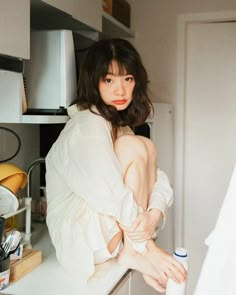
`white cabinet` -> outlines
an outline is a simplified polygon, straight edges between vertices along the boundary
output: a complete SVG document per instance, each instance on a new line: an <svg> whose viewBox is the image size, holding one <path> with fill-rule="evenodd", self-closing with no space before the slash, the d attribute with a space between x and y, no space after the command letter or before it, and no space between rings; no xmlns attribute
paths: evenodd
<svg viewBox="0 0 236 295"><path fill-rule="evenodd" d="M68 116L44 116L26 115L22 115L23 105L22 93L23 91L23 85L22 74L13 72L0 70L0 101L1 105L0 112L0 123L31 123L35 124L42 123L50 124L51 123L64 123L68 120Z"/></svg>
<svg viewBox="0 0 236 295"><path fill-rule="evenodd" d="M0 54L19 58L28 59L30 58L30 0L1 0L0 3Z"/></svg>
<svg viewBox="0 0 236 295"><path fill-rule="evenodd" d="M131 271L130 271L124 275L124 276L117 285L114 290L109 293L109 295L131 295L130 290L130 281Z"/></svg>
<svg viewBox="0 0 236 295"><path fill-rule="evenodd" d="M102 31L102 1L100 0L66 0L68 1L62 0L45 0L42 2L44 2L51 5L60 10L65 12L70 15L75 19L92 28L100 32Z"/></svg>
<svg viewBox="0 0 236 295"><path fill-rule="evenodd" d="M0 99L1 103L0 114L0 122L3 123L18 122L20 121L20 117L22 113L22 100L21 96L22 92L22 75L19 73L12 72L6 71L0 71Z"/></svg>
<svg viewBox="0 0 236 295"><path fill-rule="evenodd" d="M143 278L142 274L138 271L130 270L129 272L124 275L124 276L117 285L109 294L110 295L145 295L143 294L150 295L158 295L159 293L151 287L147 285Z"/></svg>
<svg viewBox="0 0 236 295"><path fill-rule="evenodd" d="M143 278L141 273L137 271L132 271L130 275L130 293L126 293L126 294L135 295L145 295L143 294L150 295L158 295L159 293L151 287L148 285L146 283Z"/></svg>

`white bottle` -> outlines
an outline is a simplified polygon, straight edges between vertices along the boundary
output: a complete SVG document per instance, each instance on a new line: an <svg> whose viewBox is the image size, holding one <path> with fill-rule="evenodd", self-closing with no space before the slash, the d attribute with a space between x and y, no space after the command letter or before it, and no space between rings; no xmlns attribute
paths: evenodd
<svg viewBox="0 0 236 295"><path fill-rule="evenodd" d="M171 279L169 279L167 283L166 292L165 294L168 295L184 295L185 293L186 286L186 282L179 284L174 281ZM173 257L181 263L182 263L187 272L188 269L188 265L187 260L188 258L186 249L182 248L176 248L175 253L174 251Z"/></svg>

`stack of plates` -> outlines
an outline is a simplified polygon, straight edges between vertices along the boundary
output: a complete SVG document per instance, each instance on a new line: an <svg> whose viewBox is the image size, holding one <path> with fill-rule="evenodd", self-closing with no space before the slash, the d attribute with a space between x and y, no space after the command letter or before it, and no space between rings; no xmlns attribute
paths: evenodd
<svg viewBox="0 0 236 295"><path fill-rule="evenodd" d="M1 185L0 186L0 215L8 214L9 213L14 212L18 209L19 205L18 199L16 197L9 189Z"/></svg>

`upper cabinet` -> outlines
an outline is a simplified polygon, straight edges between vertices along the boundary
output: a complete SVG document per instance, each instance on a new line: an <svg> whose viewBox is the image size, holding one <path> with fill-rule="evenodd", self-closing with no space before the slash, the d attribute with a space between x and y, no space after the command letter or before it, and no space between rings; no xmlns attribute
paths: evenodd
<svg viewBox="0 0 236 295"><path fill-rule="evenodd" d="M102 31L102 11L101 9L102 5L102 1L100 0L70 0L64 1L66 0L44 0L43 2L49 4L54 7L58 8L60 10L65 12L70 15L76 20L98 31Z"/></svg>
<svg viewBox="0 0 236 295"><path fill-rule="evenodd" d="M102 6L102 0L17 0L1 0L0 5L0 55L4 55L21 59L30 59L30 29L70 29L81 34L82 35L94 39L105 36L120 37L128 38L134 36L133 31L118 21L110 15L103 11ZM94 36L100 36L95 38Z"/></svg>
<svg viewBox="0 0 236 295"><path fill-rule="evenodd" d="M134 37L134 34L132 30L124 25L109 14L103 11L102 6L102 0L31 0L31 27L37 29L70 29L76 32L80 32L82 35L94 38L93 32L95 32L101 37L121 37L125 38Z"/></svg>
<svg viewBox="0 0 236 295"><path fill-rule="evenodd" d="M100 32L102 31L102 4L101 0L36 0L31 0L31 27L35 28L58 29L70 29L75 31L80 30L88 30Z"/></svg>
<svg viewBox="0 0 236 295"><path fill-rule="evenodd" d="M0 54L18 58L23 59L30 59L30 0L1 0L0 3Z"/></svg>

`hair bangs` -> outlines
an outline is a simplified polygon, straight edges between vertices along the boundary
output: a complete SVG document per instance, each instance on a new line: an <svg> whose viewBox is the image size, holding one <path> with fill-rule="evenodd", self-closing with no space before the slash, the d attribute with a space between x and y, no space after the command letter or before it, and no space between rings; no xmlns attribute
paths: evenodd
<svg viewBox="0 0 236 295"><path fill-rule="evenodd" d="M97 73L99 77L98 76L99 79L104 78L107 74L111 74L117 76L124 76L130 74L135 75L135 71L134 66L129 64L124 61L120 60L118 60L115 58L108 58L102 62L101 63L98 67L98 69Z"/></svg>

